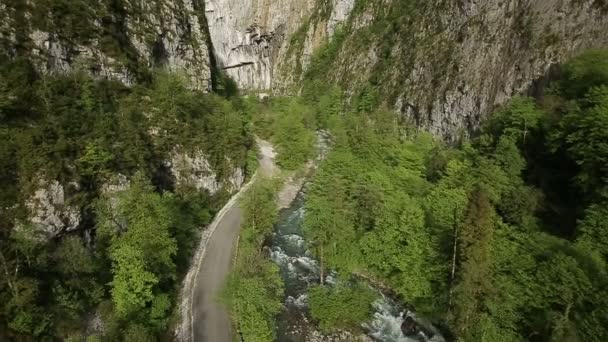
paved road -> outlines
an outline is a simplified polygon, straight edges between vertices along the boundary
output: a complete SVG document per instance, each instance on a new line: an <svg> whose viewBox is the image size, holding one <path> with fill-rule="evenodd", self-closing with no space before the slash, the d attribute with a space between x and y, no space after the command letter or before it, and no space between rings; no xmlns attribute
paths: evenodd
<svg viewBox="0 0 608 342"><path fill-rule="evenodd" d="M232 265L232 256L242 221L242 212L237 201L231 201L213 224L217 224L215 229L208 241L200 267L194 282L192 305L192 334L193 342L233 342L233 334L231 327L231 322L227 310L218 300ZM275 155L272 146L267 142L258 139L258 144L260 148L260 164L259 173L264 176L272 176L275 172L274 159Z"/></svg>
<svg viewBox="0 0 608 342"><path fill-rule="evenodd" d="M218 302L218 297L222 290L231 267L234 245L238 235L242 219L241 210L237 204L229 209L219 223L214 233L208 242L204 258L196 282L192 305L193 305L193 330L194 342L232 342L231 323L226 308Z"/></svg>

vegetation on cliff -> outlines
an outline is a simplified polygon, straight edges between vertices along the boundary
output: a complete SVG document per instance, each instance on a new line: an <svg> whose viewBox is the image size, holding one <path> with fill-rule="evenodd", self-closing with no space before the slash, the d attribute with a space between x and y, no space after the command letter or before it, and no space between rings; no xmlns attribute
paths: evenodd
<svg viewBox="0 0 608 342"><path fill-rule="evenodd" d="M172 57L185 62L172 70L188 71L191 76L196 72L201 77L198 89L204 88L209 80L208 38L206 32L206 18L204 14L204 2L197 0L191 2L158 0L142 2L119 0L101 0L93 2L80 0L5 0L0 6L0 48L8 54L30 58L36 65L51 69L69 70L78 65L88 68L90 72L108 76L104 71L111 70L110 74L116 74L132 83L150 81L153 76L150 66L160 67L177 61L168 61ZM179 47L177 51L167 51L171 45Z"/></svg>
<svg viewBox="0 0 608 342"><path fill-rule="evenodd" d="M284 170L295 170L301 167L314 156L314 129L317 128L315 114L302 98L274 97L259 103L254 98L250 103L253 107L252 123L254 132L259 136L270 141L274 144L277 154L277 164Z"/></svg>
<svg viewBox="0 0 608 342"><path fill-rule="evenodd" d="M334 138L333 150L315 175L306 203L305 230L324 266L345 275L352 273L366 274L390 285L403 300L437 322L445 324L456 339L467 341L571 340L600 341L608 338L608 331L601 321L607 315L608 255L607 233L608 157L608 51L590 51L563 65L562 74L538 101L527 98L515 98L492 116L474 139L454 147L448 146L402 123L393 113L366 104L376 102L372 91L364 92L344 108L340 96L316 86L303 90L315 110L326 113L333 107L341 109L337 115L330 115L325 121ZM312 308L316 318L326 325L343 304L335 301L336 308Z"/></svg>
<svg viewBox="0 0 608 342"><path fill-rule="evenodd" d="M139 336L139 340L152 340L167 333L181 277L186 271L199 232L228 195L222 191L212 196L204 190L200 192L186 184L176 185L166 165L177 147L184 153L203 152L219 182L227 183L236 168L245 168L252 140L246 125L251 115L242 101L189 90L181 75L156 72L152 82L128 88L118 82L92 79L84 71L65 75L39 75L27 60L2 57L0 63L0 270L0 340L11 340L29 337L39 340L56 338L81 340L88 317L95 312L104 318L103 338L110 340L134 340L123 336ZM65 191L65 207L74 208L81 219L73 232L61 230L49 239L43 228L29 222L33 214L26 204L42 181L57 180Z"/></svg>

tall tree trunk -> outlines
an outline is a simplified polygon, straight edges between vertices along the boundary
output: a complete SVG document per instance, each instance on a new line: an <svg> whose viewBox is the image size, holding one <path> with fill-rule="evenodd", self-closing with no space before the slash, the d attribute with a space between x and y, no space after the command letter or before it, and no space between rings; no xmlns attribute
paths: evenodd
<svg viewBox="0 0 608 342"><path fill-rule="evenodd" d="M320 247L320 282L322 286L324 283L324 255L323 244L321 244Z"/></svg>
<svg viewBox="0 0 608 342"><path fill-rule="evenodd" d="M7 283L9 287L13 293L14 297L17 298L18 294L11 279L11 277L9 273L6 260L1 250L0 253L0 257L3 267L4 272L6 277ZM16 268L15 275L16 277L18 270L17 272L18 268Z"/></svg>
<svg viewBox="0 0 608 342"><path fill-rule="evenodd" d="M456 267L457 255L458 233L458 225L455 225L454 230L453 254L452 259L452 263L449 292L449 307L453 306L452 305L453 283L454 285Z"/></svg>

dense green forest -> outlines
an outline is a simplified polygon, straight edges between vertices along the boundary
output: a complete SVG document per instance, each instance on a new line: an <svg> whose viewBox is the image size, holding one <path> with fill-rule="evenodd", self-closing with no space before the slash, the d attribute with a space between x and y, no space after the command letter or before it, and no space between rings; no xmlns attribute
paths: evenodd
<svg viewBox="0 0 608 342"><path fill-rule="evenodd" d="M203 151L220 182L228 179L235 168L243 168L250 176L254 170L253 133L275 143L280 168L295 171L314 156L314 130L327 129L332 136L332 151L316 172L308 190L304 226L307 238L325 271L336 270L343 281L336 287L319 284L310 290L310 312L323 331L342 329L357 330L370 313L373 296L365 286L353 286L347 279L365 277L392 289L397 297L437 324L448 337L464 341L608 341L608 51L589 51L560 66L560 72L538 98L517 97L497 110L473 136L449 147L384 107L378 79L357 94L347 94L324 78L343 36L339 29L331 43L316 53L305 77L300 97L273 98L265 103L239 97L231 81L218 78L220 95L189 91L183 76L145 68L130 46L120 46L125 13L115 13L113 2L104 1L99 8L63 1L38 1L32 20L34 28L51 29L61 38L83 45L100 36L100 49L129 66L139 84L129 88L115 81L92 79L84 69L68 75L40 75L27 59L0 57L0 302L0 340L81 340L142 341L169 339L180 281L187 268L201 226L206 224L229 195L223 191L214 195L175 183L166 166L176 147L185 153ZM244 220L234 272L228 282L225 299L244 339L266 341L275 338L274 317L279 313L284 289L276 267L261 249L277 217L275 183L266 179L251 187L243 202ZM31 213L26 203L44 183L55 179L65 188L66 206L77 208L81 219L76 230L49 237L29 220ZM85 331L96 315L104 322L103 336ZM103 191L125 177L129 185L115 192ZM393 43L387 38L381 47L385 60ZM16 30L25 32L25 18L17 17ZM91 17L102 17L104 33L92 22ZM10 1L12 11L26 3Z"/></svg>
<svg viewBox="0 0 608 342"><path fill-rule="evenodd" d="M272 142L277 152L277 164L282 170L292 171L300 168L316 154L314 146L315 140L314 130L318 127L315 114L309 104L300 97L280 97L276 96L256 104L251 98L248 102L252 109L252 129L257 136Z"/></svg>
<svg viewBox="0 0 608 342"><path fill-rule="evenodd" d="M320 81L315 66L328 52L320 50L307 76L301 97L270 99L266 104L247 103L254 107L252 120L256 134L272 141L277 146L279 164L285 169L296 169L314 154L312 131L326 128L332 135L332 151L315 173L307 193L304 227L308 240L326 272L335 269L342 280L337 286L321 284L310 289L310 313L325 333L339 329L361 331L360 323L368 319L375 296L364 286L347 280L366 278L393 290L399 299L436 323L448 338L466 341L604 341L608 336L605 324L608 284L606 264L608 252L607 169L608 146L608 51L589 51L561 66L561 73L537 99L516 97L496 111L472 137L450 146L417 129L382 105L375 87L370 85L347 104L346 96L339 88ZM247 219L240 242L235 273L229 282L226 295L234 320L246 340L273 341L273 317L280 311L281 287L275 266L261 252L276 217L273 186L267 183L252 190L244 201Z"/></svg>
<svg viewBox="0 0 608 342"><path fill-rule="evenodd" d="M302 93L320 126L329 128L333 137L333 150L315 174L306 203L305 232L324 268L337 270L345 280L354 275L369 277L390 287L406 303L445 328L445 333L461 341L607 341L608 250L608 51L589 51L561 66L560 74L537 100L519 96L497 110L471 139L449 146L416 129L381 106L373 87L369 87L345 106L341 90L317 81L322 62L331 52L331 46L317 54ZM364 313L369 310L365 305L346 305L344 300L312 300L311 313L326 329L346 326L336 317L353 317L357 307ZM353 289L315 289L312 296L348 296ZM353 297L352 304L364 300L365 293Z"/></svg>
<svg viewBox="0 0 608 342"><path fill-rule="evenodd" d="M86 326L96 314L104 323L104 336L93 336L89 339L147 341L168 336L170 327L177 317L173 310L182 277L186 270L201 227L206 224L229 195L223 191L212 196L185 184L177 185L165 163L176 148L185 153L203 151L219 181L224 182L236 168L246 168L248 152L253 143L249 128L250 107L238 97L229 98L189 90L182 76L161 71L153 72L152 80L129 88L115 81L91 79L84 70L67 75L39 75L27 60L2 57L0 63L0 248L0 340L83 340ZM25 204L42 183L56 179L65 189L65 204L77 209L81 219L76 230L49 236L29 220L32 214ZM128 180L127 186L115 192L103 191L122 177Z"/></svg>

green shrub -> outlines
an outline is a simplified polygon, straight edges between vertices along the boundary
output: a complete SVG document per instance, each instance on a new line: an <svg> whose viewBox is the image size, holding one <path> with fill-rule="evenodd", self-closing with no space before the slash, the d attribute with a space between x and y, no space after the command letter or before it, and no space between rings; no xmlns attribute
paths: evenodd
<svg viewBox="0 0 608 342"><path fill-rule="evenodd" d="M309 293L310 295L309 300L312 317L319 322L321 330L328 332L336 329L359 330L360 324L370 318L373 310L371 304L376 298L376 294L370 289L364 285L341 284L333 288L326 286L317 286L310 289Z"/></svg>

